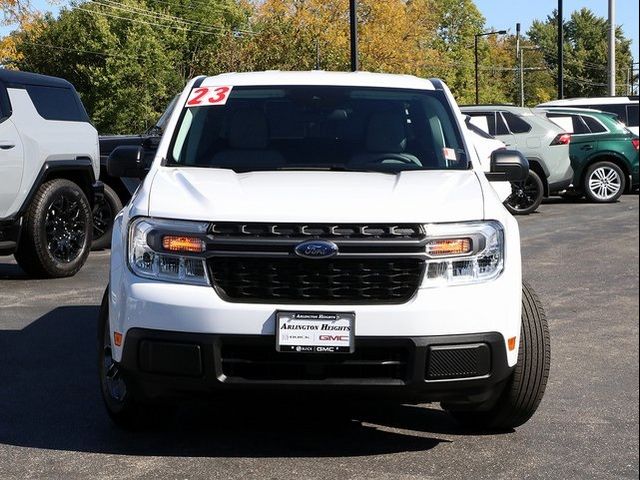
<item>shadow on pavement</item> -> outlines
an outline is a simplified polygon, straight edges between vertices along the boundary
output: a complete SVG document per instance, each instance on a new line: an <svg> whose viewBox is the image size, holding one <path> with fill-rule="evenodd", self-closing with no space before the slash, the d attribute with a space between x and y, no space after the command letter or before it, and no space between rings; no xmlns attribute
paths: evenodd
<svg viewBox="0 0 640 480"><path fill-rule="evenodd" d="M27 280L32 279L16 264L0 263L0 280Z"/></svg>
<svg viewBox="0 0 640 480"><path fill-rule="evenodd" d="M297 457L360 456L412 451L426 451L448 440L433 438L429 433L464 434L443 411L428 408L401 406L351 409L345 414L338 406L297 404L287 405L266 402L257 395L254 402L194 404L181 409L177 417L152 432L125 432L112 425L103 407L97 382L95 349L98 306L69 306L55 309L20 331L0 331L0 349L3 365L0 371L0 443L26 447L72 451L136 455L236 457Z"/></svg>

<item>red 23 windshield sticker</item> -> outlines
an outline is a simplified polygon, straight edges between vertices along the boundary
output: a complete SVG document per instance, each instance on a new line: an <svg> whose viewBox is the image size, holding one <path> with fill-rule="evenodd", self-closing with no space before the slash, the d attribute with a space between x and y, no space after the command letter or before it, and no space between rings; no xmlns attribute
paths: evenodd
<svg viewBox="0 0 640 480"><path fill-rule="evenodd" d="M185 105L186 108L192 107L225 105L233 88L232 86L215 86L213 87L199 87L192 90Z"/></svg>

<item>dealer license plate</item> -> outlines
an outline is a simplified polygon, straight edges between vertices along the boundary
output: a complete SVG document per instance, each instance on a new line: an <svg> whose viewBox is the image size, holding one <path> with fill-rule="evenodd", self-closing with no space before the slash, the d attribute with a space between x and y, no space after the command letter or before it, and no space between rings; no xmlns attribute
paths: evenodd
<svg viewBox="0 0 640 480"><path fill-rule="evenodd" d="M277 312L276 319L276 350L280 352L313 353L350 353L354 351L355 313L311 312Z"/></svg>

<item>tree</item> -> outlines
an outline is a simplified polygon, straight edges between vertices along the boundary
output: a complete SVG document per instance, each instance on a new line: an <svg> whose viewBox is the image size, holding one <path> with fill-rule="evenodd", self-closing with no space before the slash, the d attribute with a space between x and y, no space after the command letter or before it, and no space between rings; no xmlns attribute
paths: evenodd
<svg viewBox="0 0 640 480"><path fill-rule="evenodd" d="M241 5L231 0L209 1L191 5L188 0L119 0L99 0L63 9L57 18L48 15L43 18L39 29L23 30L13 36L20 57L17 64L20 69L66 78L76 86L94 122L101 133L130 133L143 131L156 120L172 97L181 90L188 79L198 74L208 72L213 58L210 54L227 32L242 24L247 16Z"/></svg>
<svg viewBox="0 0 640 480"><path fill-rule="evenodd" d="M17 25L20 30L27 31L37 28L40 23L41 16L39 12L32 9L28 0L0 0L0 10L2 13L2 25ZM5 68L15 68L17 61L21 59L21 56L17 49L16 38L10 35L0 39L0 64Z"/></svg>
<svg viewBox="0 0 640 480"><path fill-rule="evenodd" d="M32 12L29 0L0 0L0 10L2 13L2 24L9 25L19 23L25 15L28 15Z"/></svg>
<svg viewBox="0 0 640 480"><path fill-rule="evenodd" d="M586 7L572 13L569 20L565 24L564 64L565 82L565 93L567 97L600 96L607 94L608 20L598 16ZM544 21L535 20L527 33L531 41L542 48L546 63L551 71L557 71L557 11L555 11ZM626 93L627 71L632 62L631 40L626 38L621 28L616 27L616 82L618 86L618 93Z"/></svg>
<svg viewBox="0 0 640 480"><path fill-rule="evenodd" d="M449 84L455 94L469 102L473 95L473 34L482 30L484 20L471 0L359 0L358 5L359 52L361 69L366 71L412 74L424 77L441 77ZM321 69L344 71L349 70L349 13L347 0L267 0L257 5L251 19L252 35L228 36L218 68L235 71L273 69L292 70L306 70L316 68L316 63Z"/></svg>
<svg viewBox="0 0 640 480"><path fill-rule="evenodd" d="M485 20L472 0L441 0L433 7L436 14L437 33L433 45L436 50L442 56L441 63L446 64L440 76L445 80L460 103L472 103L475 95L474 68L474 35L483 31Z"/></svg>

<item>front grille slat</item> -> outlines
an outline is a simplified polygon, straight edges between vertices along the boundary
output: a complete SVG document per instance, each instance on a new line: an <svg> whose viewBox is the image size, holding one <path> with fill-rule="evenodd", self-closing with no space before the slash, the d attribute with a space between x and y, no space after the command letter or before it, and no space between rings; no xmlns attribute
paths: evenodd
<svg viewBox="0 0 640 480"><path fill-rule="evenodd" d="M395 224L391 225L379 224L360 225L348 224L325 224L255 223L217 222L211 225L210 232L217 238L233 237L241 238L280 239L305 239L312 238L335 239L367 239L410 240L423 239L425 235L424 227L418 224Z"/></svg>

